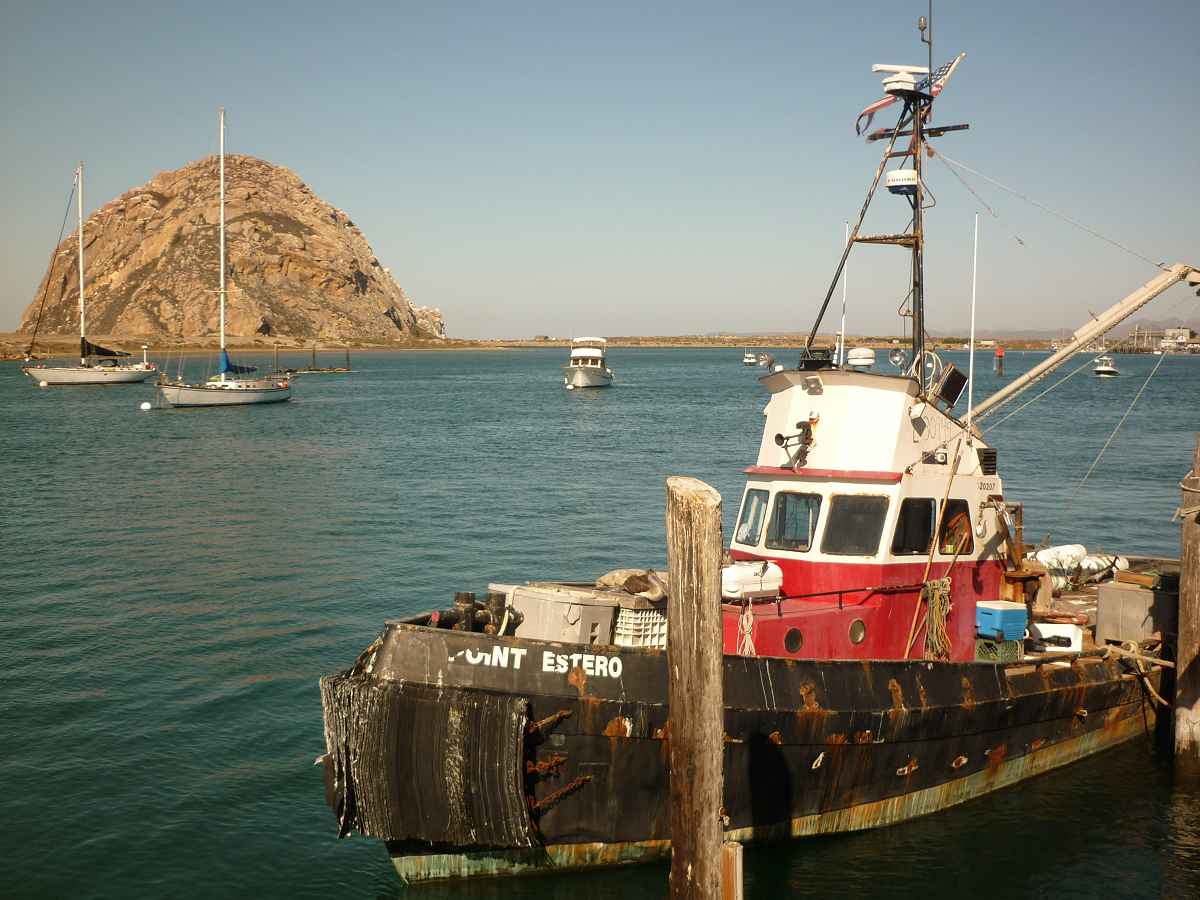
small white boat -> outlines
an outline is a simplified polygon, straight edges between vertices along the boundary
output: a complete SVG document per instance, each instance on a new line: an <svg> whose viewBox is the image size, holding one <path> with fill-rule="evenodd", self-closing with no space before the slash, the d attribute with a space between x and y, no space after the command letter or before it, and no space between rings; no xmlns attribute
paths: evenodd
<svg viewBox="0 0 1200 900"><path fill-rule="evenodd" d="M143 382L158 372L156 366L148 361L146 344L142 346L143 361L132 364L118 363L116 359L130 356L127 352L109 349L92 343L86 338L84 294L83 181L83 163L81 162L75 174L77 200L78 236L77 262L78 270L80 336L80 362L78 366L48 366L30 359L36 339L36 327L27 352L27 364L20 370L40 386L116 384ZM48 274L46 286L50 283Z"/></svg>
<svg viewBox="0 0 1200 900"><path fill-rule="evenodd" d="M614 376L606 361L606 339L597 337L583 337L572 340L570 361L564 368L564 385L568 389L611 386Z"/></svg>
<svg viewBox="0 0 1200 900"><path fill-rule="evenodd" d="M758 366L758 358L756 354L749 349L745 349L743 356L742 363L745 366Z"/></svg>
<svg viewBox="0 0 1200 900"><path fill-rule="evenodd" d="M225 247L224 108L219 112L219 164L220 192L219 255L220 365L217 374L204 382L192 383L160 377L157 387L162 401L173 407L204 407L274 403L289 400L291 395L290 382L286 376L255 378L242 377L256 372L256 367L232 364L226 349L225 329L226 274Z"/></svg>
<svg viewBox="0 0 1200 900"><path fill-rule="evenodd" d="M1095 359L1093 372L1094 376L1101 377L1115 377L1120 375L1119 371L1115 366L1112 357L1107 355L1103 355Z"/></svg>

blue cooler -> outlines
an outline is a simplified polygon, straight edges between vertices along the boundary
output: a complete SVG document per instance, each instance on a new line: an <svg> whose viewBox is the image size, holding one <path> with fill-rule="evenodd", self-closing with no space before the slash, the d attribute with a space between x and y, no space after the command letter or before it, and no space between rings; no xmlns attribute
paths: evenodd
<svg viewBox="0 0 1200 900"><path fill-rule="evenodd" d="M979 637L1001 641L1022 640L1027 627L1027 609L1023 603L1007 601L981 601L976 604L976 630Z"/></svg>

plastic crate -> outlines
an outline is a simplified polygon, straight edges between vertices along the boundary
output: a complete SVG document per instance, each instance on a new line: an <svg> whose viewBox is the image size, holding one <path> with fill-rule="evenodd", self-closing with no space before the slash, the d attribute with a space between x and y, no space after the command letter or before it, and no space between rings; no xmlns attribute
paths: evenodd
<svg viewBox="0 0 1200 900"><path fill-rule="evenodd" d="M998 641L976 638L976 661L1008 663L1021 660L1023 652L1023 641L1016 640L1006 641Z"/></svg>
<svg viewBox="0 0 1200 900"><path fill-rule="evenodd" d="M665 649L667 645L667 616L656 608L634 609L621 607L618 612L614 630L614 644L618 646Z"/></svg>

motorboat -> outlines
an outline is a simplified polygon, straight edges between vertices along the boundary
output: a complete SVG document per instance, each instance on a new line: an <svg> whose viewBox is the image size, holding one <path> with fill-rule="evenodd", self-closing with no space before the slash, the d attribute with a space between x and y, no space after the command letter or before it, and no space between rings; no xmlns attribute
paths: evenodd
<svg viewBox="0 0 1200 900"><path fill-rule="evenodd" d="M615 375L606 362L607 339L599 337L581 337L572 340L569 363L563 367L564 377L564 384L568 390L611 386Z"/></svg>
<svg viewBox="0 0 1200 900"><path fill-rule="evenodd" d="M1120 371L1116 368L1112 357L1108 355L1103 355L1096 358L1094 362L1093 375L1097 377L1116 377L1120 375Z"/></svg>

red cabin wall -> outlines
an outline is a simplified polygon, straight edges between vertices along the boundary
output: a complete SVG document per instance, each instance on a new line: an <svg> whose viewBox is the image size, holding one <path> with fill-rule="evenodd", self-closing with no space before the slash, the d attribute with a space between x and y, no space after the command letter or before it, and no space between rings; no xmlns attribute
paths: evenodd
<svg viewBox="0 0 1200 900"><path fill-rule="evenodd" d="M756 655L810 659L903 659L926 565L924 557L913 562L876 564L816 562L768 557L731 549L733 559L772 559L783 572L783 600L754 602L754 642ZM975 658L975 602L999 599L1003 568L1000 560L961 560L953 566L949 626L953 661L969 661ZM724 605L723 652L739 653L739 625L743 609L740 604ZM924 613L922 609L909 658L920 658L924 642ZM858 618L866 626L866 637L857 645L849 639L850 626ZM789 652L784 641L792 628L800 630L803 645L795 652ZM934 561L929 578L943 577L949 563Z"/></svg>

